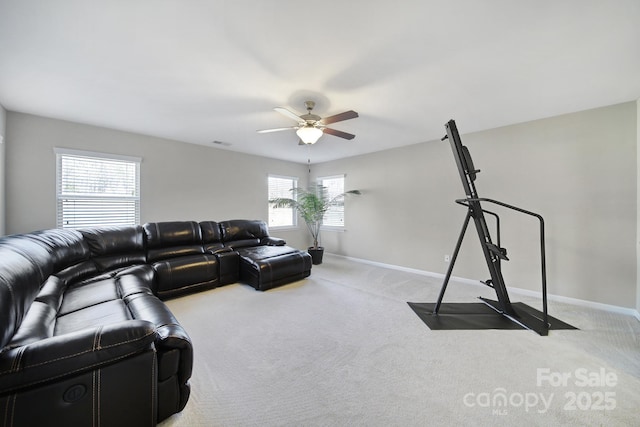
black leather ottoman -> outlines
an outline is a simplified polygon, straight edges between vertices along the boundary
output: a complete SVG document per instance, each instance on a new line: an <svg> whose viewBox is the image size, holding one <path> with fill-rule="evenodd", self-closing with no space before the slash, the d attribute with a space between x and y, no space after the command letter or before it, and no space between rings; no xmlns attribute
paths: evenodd
<svg viewBox="0 0 640 427"><path fill-rule="evenodd" d="M285 245L286 246L257 246L240 248L236 249L240 256L240 281L249 284L257 290L263 291L310 276L311 267L311 257L308 253Z"/></svg>

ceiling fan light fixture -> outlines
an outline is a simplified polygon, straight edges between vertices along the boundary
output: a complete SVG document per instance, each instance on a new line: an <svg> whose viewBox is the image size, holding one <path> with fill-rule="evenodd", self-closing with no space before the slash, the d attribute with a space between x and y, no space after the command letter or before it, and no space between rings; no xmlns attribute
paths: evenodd
<svg viewBox="0 0 640 427"><path fill-rule="evenodd" d="M324 132L320 129L313 126L305 126L298 129L296 133L302 141L306 144L315 144Z"/></svg>

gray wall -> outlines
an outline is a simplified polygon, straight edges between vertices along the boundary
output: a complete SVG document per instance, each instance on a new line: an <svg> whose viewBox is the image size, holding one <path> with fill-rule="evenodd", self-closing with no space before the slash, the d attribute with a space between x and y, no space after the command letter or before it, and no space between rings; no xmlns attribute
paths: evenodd
<svg viewBox="0 0 640 427"><path fill-rule="evenodd" d="M463 123L457 123L481 173L477 182L479 195L494 198L541 213L547 221L548 276L550 293L624 307L640 306L640 285L637 279L636 246L638 178L637 163L637 103L633 102L465 135ZM267 173L297 176L304 180L307 166L222 150L8 111L6 127L6 232L13 233L55 227L55 146L143 157L141 221L224 219L241 217L266 219ZM346 189L361 189L364 195L347 200L346 232L323 232L322 243L328 251L353 257L440 273L446 272L445 254L451 254L466 212L452 201L464 196L448 142L434 141L312 166L312 177L346 173ZM503 242L512 260L503 265L507 285L539 291L539 272L536 221L499 210L503 218ZM471 225L453 274L478 280L489 278ZM303 224L298 230L275 233L301 249L309 243Z"/></svg>
<svg viewBox="0 0 640 427"><path fill-rule="evenodd" d="M8 112L6 152L7 166L7 233L11 234L55 227L56 210L55 191L55 160L54 147L61 147L141 157L141 222L180 220L221 220L237 218L267 219L267 177L269 173L306 178L307 171L304 165L232 152L216 148L184 143L97 127L13 112ZM306 248L306 230L301 226L299 230L274 232L273 234L286 239L292 246Z"/></svg>
<svg viewBox="0 0 640 427"><path fill-rule="evenodd" d="M543 214L546 221L548 284L550 293L580 299L631 308L636 305L637 282L636 278L637 118L636 102L632 102L464 135L464 123L458 123L464 144L469 147L477 168L482 170L476 182L480 196L496 199ZM440 273L446 273L445 254L452 254L466 211L452 201L464 195L449 143L433 141L406 147L314 165L311 176L322 176L346 173L346 189L361 189L364 195L347 200L346 232L324 231L322 242L327 251L353 257ZM508 249L511 261L504 263L503 272L509 286L540 291L538 228L537 220L495 208L502 218L503 246ZM474 229L471 224L453 275L475 279L487 279L488 275Z"/></svg>
<svg viewBox="0 0 640 427"><path fill-rule="evenodd" d="M6 145L4 141L6 134L6 111L0 104L0 236L5 234L5 209L6 204L5 199L5 173L6 169L5 154L5 149Z"/></svg>

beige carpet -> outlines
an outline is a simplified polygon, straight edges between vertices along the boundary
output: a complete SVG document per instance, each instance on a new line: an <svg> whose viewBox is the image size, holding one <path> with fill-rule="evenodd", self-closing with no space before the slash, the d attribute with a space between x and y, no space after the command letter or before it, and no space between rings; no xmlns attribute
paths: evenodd
<svg viewBox="0 0 640 427"><path fill-rule="evenodd" d="M239 283L167 302L194 342L195 356L191 398L183 411L163 422L162 426L555 426L640 426L640 323L637 318L550 301L550 314L581 329L577 330L558 330L543 338L530 331L430 331L405 302L435 302L440 288L441 280L328 256L322 265L314 267L308 279L262 293ZM451 281L444 302L475 302L477 296L495 297L490 288ZM512 301L522 301L540 309L538 300L511 294Z"/></svg>

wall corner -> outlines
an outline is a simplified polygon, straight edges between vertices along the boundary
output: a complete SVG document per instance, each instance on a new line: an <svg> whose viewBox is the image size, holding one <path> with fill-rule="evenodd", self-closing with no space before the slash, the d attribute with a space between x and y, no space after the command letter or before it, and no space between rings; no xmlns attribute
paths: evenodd
<svg viewBox="0 0 640 427"><path fill-rule="evenodd" d="M5 235L6 217L6 194L5 190L6 170L5 151L6 153L6 118L7 116L5 108L0 104L0 236Z"/></svg>
<svg viewBox="0 0 640 427"><path fill-rule="evenodd" d="M636 172L637 176L636 189L636 214L637 218L636 231L636 301L635 305L636 311L640 313L640 98L636 102Z"/></svg>

